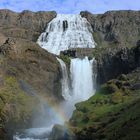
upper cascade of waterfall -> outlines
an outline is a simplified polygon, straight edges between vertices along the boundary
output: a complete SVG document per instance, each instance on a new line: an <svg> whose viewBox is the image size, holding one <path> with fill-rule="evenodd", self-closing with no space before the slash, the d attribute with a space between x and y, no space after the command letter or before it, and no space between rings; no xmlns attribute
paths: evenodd
<svg viewBox="0 0 140 140"><path fill-rule="evenodd" d="M57 17L52 20L48 25L45 32L42 33L38 39L38 44L43 48L54 54L59 55L61 51L67 50L73 48L94 48L96 44L94 41L92 33L92 28L90 24L87 20L86 18L81 17L81 15L63 14L58 14Z"/></svg>

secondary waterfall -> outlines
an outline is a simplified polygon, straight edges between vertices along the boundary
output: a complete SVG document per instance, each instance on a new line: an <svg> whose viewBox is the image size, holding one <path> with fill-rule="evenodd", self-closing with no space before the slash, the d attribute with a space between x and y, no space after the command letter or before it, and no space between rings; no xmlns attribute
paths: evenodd
<svg viewBox="0 0 140 140"><path fill-rule="evenodd" d="M62 95L66 101L67 100L70 98L70 94L69 83L68 75L66 65L65 64L61 59L57 58L57 59L59 62L61 66L62 72L62 78L61 82L62 86Z"/></svg>
<svg viewBox="0 0 140 140"><path fill-rule="evenodd" d="M50 111L50 116L53 116L52 119L51 123L44 128L35 128L29 129L24 131L24 136L20 134L21 135L14 136L14 140L47 140L47 138L53 126L57 123L62 124L71 117L72 113L75 108L75 104L81 101L87 100L90 97L95 93L95 84L94 80L96 76L94 74L94 62L96 62L94 59L90 60L86 57L82 59L80 58L72 58L71 61L69 73L68 73L67 69L68 69L64 61L59 58L57 58L57 59L61 66L62 74L61 85L62 83L62 96L63 96L65 100L60 104L59 109L59 113L58 111L55 117L55 112L53 112L51 108ZM52 20L48 25L45 32L40 35L37 42L41 47L54 54L59 55L61 51L67 50L73 48L94 48L96 44L93 39L92 33L93 33L91 26L87 20L79 15L68 15L58 14L57 17ZM64 117L61 122L57 117L58 116L62 116L62 113ZM46 120L47 118L49 116L46 116ZM46 114L48 113L43 113ZM45 135L46 137L43 136Z"/></svg>

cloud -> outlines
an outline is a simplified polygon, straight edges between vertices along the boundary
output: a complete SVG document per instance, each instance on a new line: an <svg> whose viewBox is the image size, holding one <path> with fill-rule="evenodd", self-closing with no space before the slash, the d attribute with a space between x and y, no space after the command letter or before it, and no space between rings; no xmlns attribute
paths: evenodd
<svg viewBox="0 0 140 140"><path fill-rule="evenodd" d="M0 0L0 8L2 9L7 8L5 9L10 9L16 11L28 10L37 11L50 11L54 10L58 12L59 13L79 13L80 11L87 10L94 13L102 13L109 10L140 10L140 0L102 0Z"/></svg>

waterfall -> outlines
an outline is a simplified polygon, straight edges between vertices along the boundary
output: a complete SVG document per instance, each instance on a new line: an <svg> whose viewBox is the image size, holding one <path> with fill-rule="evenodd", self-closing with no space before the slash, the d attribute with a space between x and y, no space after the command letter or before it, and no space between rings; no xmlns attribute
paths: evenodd
<svg viewBox="0 0 140 140"><path fill-rule="evenodd" d="M93 39L92 33L92 29L90 24L86 19L81 17L81 15L71 15L58 14L56 18L55 18L49 23L47 28L45 32L41 34L37 42L43 48L47 50L52 53L59 55L61 50L62 51L67 50L71 48L91 48L95 47L96 44Z"/></svg>
<svg viewBox="0 0 140 140"><path fill-rule="evenodd" d="M88 57L86 57L82 59L78 58L71 59L70 70L71 83L71 87L69 87L69 92L67 93L72 93L69 96L68 100L64 101L62 104L61 108L63 108L64 113L67 119L68 120L71 116L73 112L75 109L75 104L79 102L84 101L91 97L95 92L95 82L94 82L96 78L96 73L94 74L93 70L95 69L94 67L95 59L89 60ZM63 68L61 64L61 67L63 75L65 74L64 68ZM64 76L62 81L66 81L66 80L68 76ZM64 63L62 60L61 61ZM67 90L67 85L66 88ZM65 88L64 86L63 88Z"/></svg>
<svg viewBox="0 0 140 140"><path fill-rule="evenodd" d="M66 101L74 100L76 104L76 102L81 101L88 99L91 95L93 95L94 90L93 69L93 61L95 61L94 59L90 60L88 60L88 57L86 57L83 59L78 58L72 59L71 60L70 70L71 82L71 89L70 91L68 75L66 66L64 62L61 59L57 58L61 66L62 72L62 78L61 82L62 86L62 95Z"/></svg>
<svg viewBox="0 0 140 140"><path fill-rule="evenodd" d="M94 59L90 60L86 57L82 59L78 58L75 58L71 59L70 70L70 75L68 75L66 64L59 58L57 58L57 59L60 64L62 72L62 77L61 81L62 87L62 96L63 96L65 100L59 104L58 108L58 112L49 106L50 110L49 109L44 113L46 116L46 119L49 118L51 119L49 125L46 125L45 128L32 128L24 131L24 137L22 134L18 134L14 136L14 140L47 140L47 138L53 126L57 123L62 124L70 118L75 108L75 104L81 101L87 100L90 97L94 94L95 90L95 84L94 67L93 63L96 61ZM59 55L61 51L67 50L73 48L93 48L97 45L96 44L93 39L92 33L93 33L90 23L84 18L83 18L79 15L68 15L58 14L57 17L52 20L48 25L45 31L40 36L37 41L37 42L40 46L41 47L54 54ZM49 114L50 115L48 117L47 114ZM45 138L43 137L45 134Z"/></svg>
<svg viewBox="0 0 140 140"><path fill-rule="evenodd" d="M83 58L85 59L78 59L80 58L72 59L71 61L71 65L70 69L71 75L72 86L72 90L73 98L77 101L75 102L87 100L89 97L93 95L94 91L93 74L93 61L95 60L88 60L88 57Z"/></svg>
<svg viewBox="0 0 140 140"><path fill-rule="evenodd" d="M62 86L62 95L66 101L67 100L70 98L70 94L69 83L67 69L65 64L61 59L57 58L57 59L59 62L61 66L62 72L62 78L61 82Z"/></svg>

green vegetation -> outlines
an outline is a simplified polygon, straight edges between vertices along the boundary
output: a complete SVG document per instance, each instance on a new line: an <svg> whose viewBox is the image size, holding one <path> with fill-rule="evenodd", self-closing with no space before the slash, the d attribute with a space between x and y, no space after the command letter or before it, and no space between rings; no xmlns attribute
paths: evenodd
<svg viewBox="0 0 140 140"><path fill-rule="evenodd" d="M117 46L111 43L109 44L111 45L105 46L102 47L102 46L98 44L99 45L95 48L94 48L93 52L93 56L96 58L98 58L98 56L103 56L103 54L105 54L110 50L114 51L115 48L117 48Z"/></svg>
<svg viewBox="0 0 140 140"><path fill-rule="evenodd" d="M23 92L20 88L18 84L18 83L14 77L5 77L7 78L3 79L3 84L0 88L0 126L2 127L6 124L12 127L13 126L15 128L24 124L25 125L27 125L29 120L31 117L32 113L35 103L35 99L32 97Z"/></svg>
<svg viewBox="0 0 140 140"><path fill-rule="evenodd" d="M128 75L122 75L116 79L110 81L103 85L100 90L97 91L96 94L87 101L80 103L76 105L76 110L75 110L71 119L70 123L71 128L75 133L79 140L85 139L89 140L93 138L101 140L134 140L139 140L140 138L139 132L140 130L140 108L139 110L140 104L140 90L138 89L131 89L132 85L139 82L138 76L139 74L138 72L134 72Z"/></svg>
<svg viewBox="0 0 140 140"><path fill-rule="evenodd" d="M60 59L61 59L68 65L70 65L71 60L69 56L62 54L60 55Z"/></svg>
<svg viewBox="0 0 140 140"><path fill-rule="evenodd" d="M104 37L101 32L95 31L97 32L93 32L93 34L92 34L94 39L98 46L99 47L104 48L111 47L115 47L116 45L116 43L115 42L111 42L105 41Z"/></svg>
<svg viewBox="0 0 140 140"><path fill-rule="evenodd" d="M102 41L103 41L101 37L98 32L93 32L92 36L93 34L93 38L98 45L100 46Z"/></svg>

